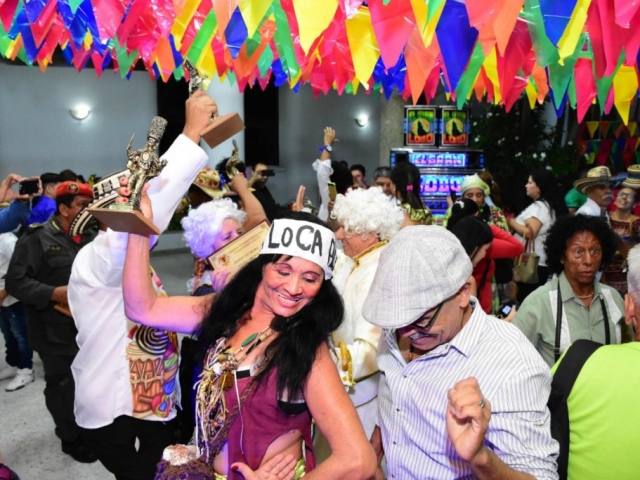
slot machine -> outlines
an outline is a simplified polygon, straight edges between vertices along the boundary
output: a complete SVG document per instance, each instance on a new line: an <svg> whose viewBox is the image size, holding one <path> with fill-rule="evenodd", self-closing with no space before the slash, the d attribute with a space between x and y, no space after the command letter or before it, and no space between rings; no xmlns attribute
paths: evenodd
<svg viewBox="0 0 640 480"><path fill-rule="evenodd" d="M434 216L434 224L441 224L443 216L447 210L447 196L451 194L456 197L460 198L460 186L465 177L484 170L484 158L482 150L447 148L424 149L404 147L390 150L390 165L392 169L398 162L407 161L415 165L420 171L420 195L423 202L431 211Z"/></svg>

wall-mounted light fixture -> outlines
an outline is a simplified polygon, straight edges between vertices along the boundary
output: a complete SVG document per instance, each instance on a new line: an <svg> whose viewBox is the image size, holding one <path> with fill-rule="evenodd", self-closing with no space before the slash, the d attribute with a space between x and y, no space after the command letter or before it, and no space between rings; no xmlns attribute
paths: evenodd
<svg viewBox="0 0 640 480"><path fill-rule="evenodd" d="M369 116L365 114L361 114L357 116L355 120L358 126L363 127L365 127L369 122Z"/></svg>
<svg viewBox="0 0 640 480"><path fill-rule="evenodd" d="M89 107L88 106L83 104L79 104L69 110L70 113L73 118L77 120L81 121L87 118L89 115L91 111Z"/></svg>

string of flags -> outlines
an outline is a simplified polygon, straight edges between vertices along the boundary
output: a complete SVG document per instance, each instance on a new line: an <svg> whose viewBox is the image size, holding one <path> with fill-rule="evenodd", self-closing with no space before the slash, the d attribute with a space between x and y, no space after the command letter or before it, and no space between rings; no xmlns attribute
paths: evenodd
<svg viewBox="0 0 640 480"><path fill-rule="evenodd" d="M0 0L0 56L39 67L43 72L52 64L56 50L61 51L67 64L79 70L92 66L99 77L108 68L127 79L136 65L142 63L152 79L185 78L184 59L188 58L203 75L237 84L240 91L258 84L263 88L270 82L296 90L308 84L317 96L334 90L341 94L354 94L360 89L388 97L395 91L415 104L423 93L428 101L433 98L439 85L443 85L447 95L461 107L473 96L509 108L524 94L532 107L549 96L560 116L566 103L576 109L580 122L594 102L606 114L614 107L627 124L630 108L639 91L638 54L640 47L640 0L321 0Z"/></svg>

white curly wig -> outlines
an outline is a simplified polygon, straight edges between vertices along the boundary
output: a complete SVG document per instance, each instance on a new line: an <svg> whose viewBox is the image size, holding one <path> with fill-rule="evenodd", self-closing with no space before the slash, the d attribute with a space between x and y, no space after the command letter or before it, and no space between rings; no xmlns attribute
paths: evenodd
<svg viewBox="0 0 640 480"><path fill-rule="evenodd" d="M227 198L223 198L204 203L197 208L190 211L187 217L183 218L181 222L184 232L183 239L191 250L193 254L200 258L205 259L214 253L214 243L216 238L220 233L223 221L229 218L235 219L241 225L243 225L247 217L245 212L239 209L233 201Z"/></svg>
<svg viewBox="0 0 640 480"><path fill-rule="evenodd" d="M346 196L341 194L337 195L332 212L331 218L338 221L345 231L359 235L374 234L381 240L389 240L399 230L404 218L402 210L395 199L392 199L385 195L380 187L372 187L368 189L356 189L348 192Z"/></svg>

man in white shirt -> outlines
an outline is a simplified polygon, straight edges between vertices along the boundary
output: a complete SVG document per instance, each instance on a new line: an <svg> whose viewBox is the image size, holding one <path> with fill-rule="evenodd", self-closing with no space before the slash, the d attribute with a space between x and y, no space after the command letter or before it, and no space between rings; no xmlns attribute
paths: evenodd
<svg viewBox="0 0 640 480"><path fill-rule="evenodd" d="M380 256L388 242L398 231L404 219L403 211L395 201L384 194L379 186L368 189L356 189L345 195L338 195L331 215L340 227L335 236L342 244L344 254L339 257L332 281L342 296L345 308L343 321L340 327L331 334L332 355L344 384L355 406L368 439L373 432L377 418L377 394L379 379L376 355L382 329L368 322L362 315L362 306L367 296L377 268ZM319 459L323 459L331 453L326 444L320 438L316 444L321 450L316 452Z"/></svg>
<svg viewBox="0 0 640 480"><path fill-rule="evenodd" d="M103 228L94 241L79 252L74 262L68 288L69 303L78 331L77 340L79 351L72 365L76 388L74 411L78 425L82 428L82 436L96 454L103 465L118 478L153 478L157 462L161 459L164 448L174 442L175 428L171 421L176 415L176 407L180 401L180 390L177 375L179 360L178 341L175 333L146 327L131 322L125 315L122 291L122 277L128 234ZM203 92L197 92L186 101L186 123L183 131L163 157L168 163L159 176L151 180L148 192L154 207L154 224L162 231L166 228L177 205L209 157L199 146L201 131L210 124L211 118L217 111L216 103ZM103 183L96 186L99 201L118 183L119 173L102 181L111 183L108 189ZM159 295L164 294L158 278L152 271L149 277ZM75 225L86 224L82 211Z"/></svg>
<svg viewBox="0 0 640 480"><path fill-rule="evenodd" d="M363 308L364 318L384 329L377 356L380 373L378 423L371 440L380 460L385 455L388 479L430 478L445 479L471 478L486 479L557 479L556 464L558 445L551 437L549 412L546 406L550 391L551 377L549 369L530 343L514 326L485 314L470 292L471 261L458 240L447 230L434 226L412 226L401 229L382 252L374 280ZM404 343L409 343L408 351L402 351Z"/></svg>
<svg viewBox="0 0 640 480"><path fill-rule="evenodd" d="M613 187L618 180L611 175L610 169L604 166L599 166L589 170L586 177L580 179L574 182L574 188L580 192L587 195L587 200L575 213L580 214L604 218L609 222L609 216L606 210L613 200Z"/></svg>

